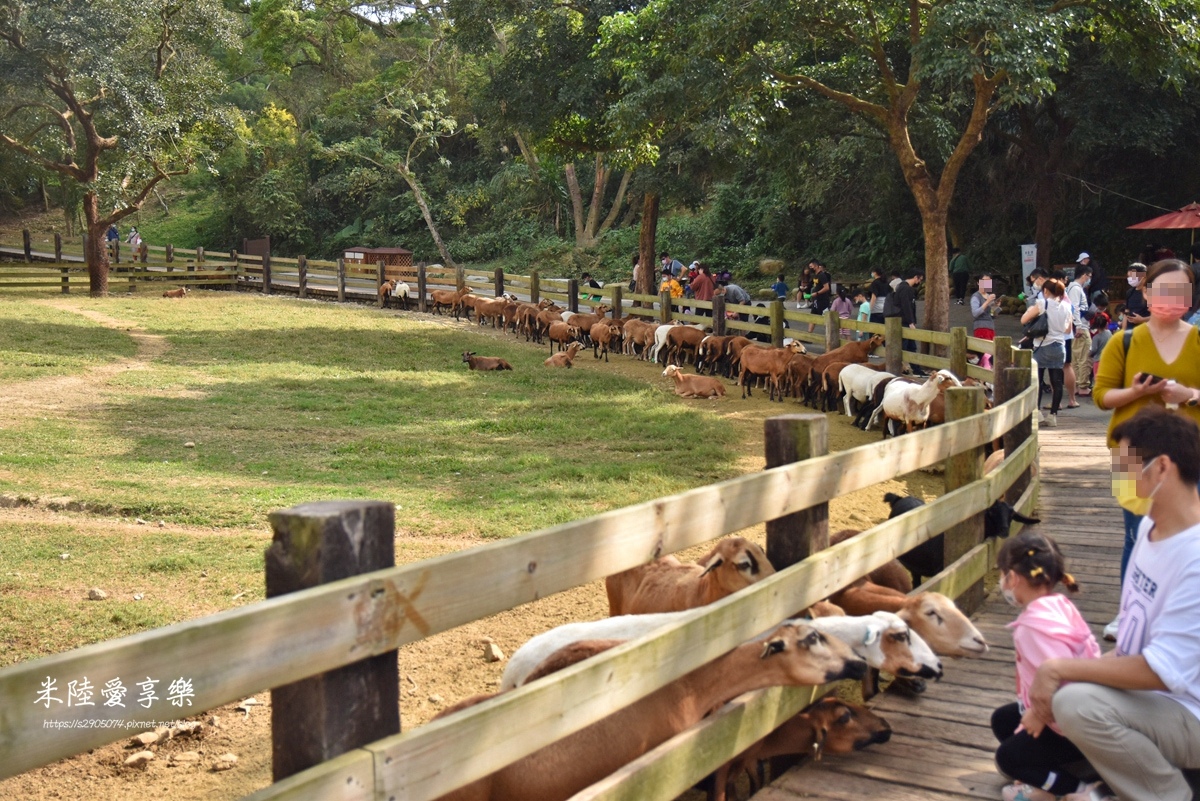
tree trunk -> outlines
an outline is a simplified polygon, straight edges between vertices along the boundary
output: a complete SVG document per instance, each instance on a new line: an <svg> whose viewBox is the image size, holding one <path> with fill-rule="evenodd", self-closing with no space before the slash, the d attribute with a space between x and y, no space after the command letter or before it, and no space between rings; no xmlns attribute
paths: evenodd
<svg viewBox="0 0 1200 801"><path fill-rule="evenodd" d="M453 260L436 227L421 187L415 176L409 170L399 169L401 175L409 185L420 208L429 230L442 257L444 265L449 268L456 268L457 266Z"/></svg>
<svg viewBox="0 0 1200 801"><path fill-rule="evenodd" d="M577 248L587 248L582 196L574 164L569 161L564 167L565 174L572 206L575 239Z"/></svg>
<svg viewBox="0 0 1200 801"><path fill-rule="evenodd" d="M936 207L928 210L921 209L923 231L925 246L925 311L923 323L924 328L935 331L949 331L949 281L948 260L947 211Z"/></svg>
<svg viewBox="0 0 1200 801"><path fill-rule="evenodd" d="M86 223L87 242L84 255L89 274L89 288L91 297L105 297L108 293L109 259L105 237L108 225L106 221L100 217L98 195L94 192L88 192L84 194L83 207Z"/></svg>
<svg viewBox="0 0 1200 801"><path fill-rule="evenodd" d="M1053 177L1047 176L1038 180L1035 189L1034 199L1036 218L1034 239L1037 250L1037 266L1047 272L1051 264L1051 242L1058 205L1058 195Z"/></svg>
<svg viewBox="0 0 1200 801"><path fill-rule="evenodd" d="M539 164L536 155L528 146L520 132L514 129L514 137L524 160L531 174L532 179L536 182L540 182L541 178Z"/></svg>
<svg viewBox="0 0 1200 801"><path fill-rule="evenodd" d="M586 247L591 247L595 245L600 221L600 212L609 179L611 175L611 170L605 167L603 157L598 154L595 158L595 179L590 206L588 210L585 226Z"/></svg>
<svg viewBox="0 0 1200 801"><path fill-rule="evenodd" d="M639 262L637 280L637 286L639 294L654 294L654 276L656 245L656 232L659 209L659 195L655 192L648 192L644 195L639 241Z"/></svg>
<svg viewBox="0 0 1200 801"><path fill-rule="evenodd" d="M625 197L631 177L632 172L631 168L624 171L618 186L617 192L612 205L608 214L601 224L597 233L602 234L611 228L617 217L624 202Z"/></svg>

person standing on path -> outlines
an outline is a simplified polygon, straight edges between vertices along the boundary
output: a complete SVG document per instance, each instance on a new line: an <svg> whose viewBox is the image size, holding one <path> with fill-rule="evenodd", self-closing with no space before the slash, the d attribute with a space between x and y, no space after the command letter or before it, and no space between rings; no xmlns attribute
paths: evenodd
<svg viewBox="0 0 1200 801"><path fill-rule="evenodd" d="M1068 297L1072 306L1074 333L1072 358L1071 362L1075 377L1075 395L1087 396L1091 394L1091 368L1090 364L1091 340L1090 328L1087 321L1089 306L1088 293L1091 277L1091 268L1085 264L1080 264L1076 267L1074 279L1068 286ZM1075 402L1075 397L1068 397L1069 404Z"/></svg>
<svg viewBox="0 0 1200 801"><path fill-rule="evenodd" d="M995 324L993 319L995 311L995 296L992 292L992 275L985 272L978 281L977 292L972 295L970 305L974 326L972 336L994 342L995 336ZM983 353L980 358L980 366L984 369L991 369L991 354Z"/></svg>
<svg viewBox="0 0 1200 801"><path fill-rule="evenodd" d="M822 315L831 308L834 297L832 290L832 278L825 265L814 259L810 263L810 267L814 269L811 293L811 314ZM811 334L815 329L815 324L810 323L808 330Z"/></svg>
<svg viewBox="0 0 1200 801"><path fill-rule="evenodd" d="M1043 298L1036 301L1035 305L1026 310L1021 319L1021 324L1028 324L1043 314L1047 317L1048 331L1046 335L1033 339L1033 357L1040 370L1044 370L1051 389L1051 402L1048 416L1042 414L1042 422L1048 427L1057 427L1057 415L1062 401L1065 358L1065 335L1072 322L1069 306L1065 299L1065 288L1059 280L1047 279L1042 284ZM1038 404L1040 409L1043 393L1042 386L1039 381Z"/></svg>
<svg viewBox="0 0 1200 801"><path fill-rule="evenodd" d="M1200 597L1200 430L1190 418L1148 407L1115 427L1110 434L1119 444L1114 453L1114 478L1120 472L1134 485L1136 494L1152 504L1139 528L1128 575L1121 588L1122 617L1116 650L1099 659L1055 658L1041 662L1030 687L1030 703L1037 717L1057 724L1122 801L1191 801L1194 795L1182 770L1200 768L1200 626L1196 626ZM1120 346L1117 336L1107 350Z"/></svg>
<svg viewBox="0 0 1200 801"><path fill-rule="evenodd" d="M1147 276L1146 290L1150 305L1148 323L1114 335L1103 351L1094 384L1093 396L1097 408L1113 411L1108 428L1108 446L1115 451L1118 444L1113 435L1115 428L1148 405L1174 406L1200 425L1200 331L1181 319L1191 303L1194 275L1188 265L1179 260L1165 260L1154 264ZM1114 479L1114 494L1123 511L1125 533L1120 574L1123 583L1141 520L1151 504L1133 491L1133 481ZM1116 635L1119 619L1115 619L1105 627L1104 638L1112 641Z"/></svg>
<svg viewBox="0 0 1200 801"><path fill-rule="evenodd" d="M700 264L696 275L690 284L694 298L703 301L711 301L715 291L715 284L710 275L707 265ZM698 314L705 316L712 316L712 308L698 308Z"/></svg>
<svg viewBox="0 0 1200 801"><path fill-rule="evenodd" d="M924 272L918 269L910 271L905 279L900 281L885 302L884 317L900 317L902 327L909 329L916 329L916 288L924 279ZM905 338L902 343L903 350L915 353L917 349L915 340ZM924 371L916 365L912 365L913 375L923 375Z"/></svg>
<svg viewBox="0 0 1200 801"><path fill-rule="evenodd" d="M1146 286L1148 269L1146 265L1140 262L1134 262L1129 267L1127 273L1127 282L1130 288L1125 300L1124 325L1131 328L1148 321L1150 316L1148 304L1145 297L1144 290Z"/></svg>
<svg viewBox="0 0 1200 801"><path fill-rule="evenodd" d="M891 286L886 279L882 268L872 268L872 281L868 290L870 301L870 315L869 322L884 324L884 306L886 298L893 291Z"/></svg>
<svg viewBox="0 0 1200 801"><path fill-rule="evenodd" d="M1077 258L1076 263L1088 267L1092 274L1091 287L1091 292L1107 291L1109 284L1109 280L1104 270L1099 261L1090 256L1089 252L1081 252Z"/></svg>
<svg viewBox="0 0 1200 801"><path fill-rule="evenodd" d="M970 274L970 266L966 256L962 253L958 247L951 247L950 252L949 270L954 284L955 300L958 305L964 305Z"/></svg>

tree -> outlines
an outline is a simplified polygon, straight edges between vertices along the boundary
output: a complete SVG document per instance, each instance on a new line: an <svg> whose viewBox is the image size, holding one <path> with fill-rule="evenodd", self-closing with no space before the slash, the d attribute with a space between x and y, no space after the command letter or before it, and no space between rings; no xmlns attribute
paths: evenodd
<svg viewBox="0 0 1200 801"><path fill-rule="evenodd" d="M921 215L927 283L925 326L939 331L948 328L947 222L959 176L997 107L1038 98L1052 91L1051 71L1066 65L1068 36L1083 29L1098 37L1138 39L1138 31L1152 30L1168 40L1180 41L1196 17L1193 0L1164 0L1135 4L1057 0L962 0L937 4L921 0L829 0L819 3L798 3L787 0L759 0L733 5L711 1L653 0L644 10L629 12L645 19L637 28L652 34L642 45L649 59L680 42L689 42L696 54L724 66L730 73L731 94L766 94L771 102L788 107L795 95L826 100L867 121L883 133Z"/></svg>
<svg viewBox="0 0 1200 801"><path fill-rule="evenodd" d="M169 0L95 0L88 2L0 0L0 71L7 77L0 90L0 143L37 165L81 186L87 237L85 252L92 295L106 295L109 264L104 235L107 228L136 211L159 183L187 172L231 126L224 109L213 102L223 84L208 51L215 46L238 47L232 18L216 0L182 3Z"/></svg>

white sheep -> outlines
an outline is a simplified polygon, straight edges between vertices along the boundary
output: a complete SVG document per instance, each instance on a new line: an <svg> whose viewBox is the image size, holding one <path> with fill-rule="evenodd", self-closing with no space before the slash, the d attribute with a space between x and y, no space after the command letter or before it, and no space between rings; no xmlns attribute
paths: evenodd
<svg viewBox="0 0 1200 801"><path fill-rule="evenodd" d="M855 410L852 403L865 404L871 404L875 388L878 384L895 377L892 373L874 370L859 364L849 364L841 370L839 378L839 386L844 398L845 410L847 417L855 417Z"/></svg>
<svg viewBox="0 0 1200 801"><path fill-rule="evenodd" d="M918 426L924 426L929 417L930 405L937 396L943 385L949 383L961 387L961 382L949 370L939 370L929 376L927 380L921 384L913 384L895 380L887 384L882 401L873 414L870 422L867 426L868 430L882 417L884 421L883 433L885 438L888 434L888 421L893 420L904 423L906 433L910 433Z"/></svg>
<svg viewBox="0 0 1200 801"><path fill-rule="evenodd" d="M657 358L660 351L667 346L667 335L670 329L681 323L666 323L658 326L654 333L654 344L651 350L648 358L653 362L657 362Z"/></svg>

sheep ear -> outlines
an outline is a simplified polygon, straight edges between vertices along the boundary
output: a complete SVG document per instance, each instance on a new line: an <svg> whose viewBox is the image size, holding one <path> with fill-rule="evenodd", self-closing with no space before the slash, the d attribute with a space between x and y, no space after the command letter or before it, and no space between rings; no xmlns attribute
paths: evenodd
<svg viewBox="0 0 1200 801"><path fill-rule="evenodd" d="M718 556L709 563L701 575L707 575L708 573L724 564L724 558Z"/></svg>
<svg viewBox="0 0 1200 801"><path fill-rule="evenodd" d="M879 629L869 626L864 636L863 645L868 646L872 645L880 639L881 633Z"/></svg>
<svg viewBox="0 0 1200 801"><path fill-rule="evenodd" d="M783 652L786 648L786 642L782 639L775 639L764 644L763 652L759 658L765 659L772 655Z"/></svg>

